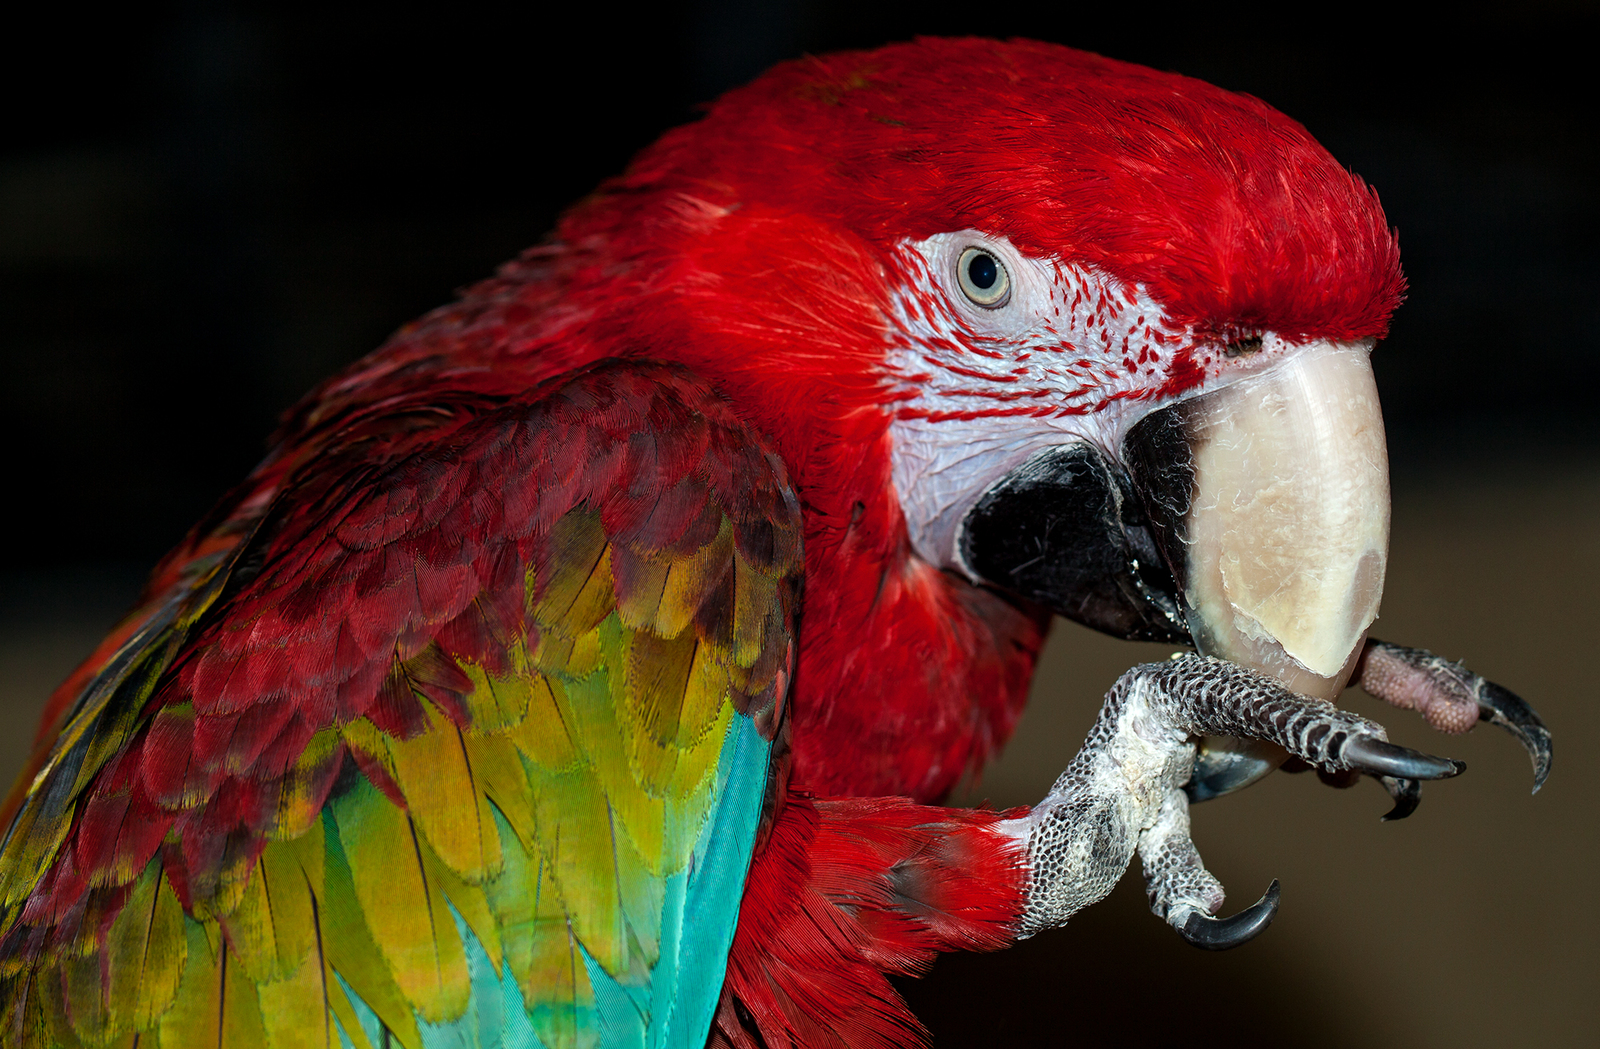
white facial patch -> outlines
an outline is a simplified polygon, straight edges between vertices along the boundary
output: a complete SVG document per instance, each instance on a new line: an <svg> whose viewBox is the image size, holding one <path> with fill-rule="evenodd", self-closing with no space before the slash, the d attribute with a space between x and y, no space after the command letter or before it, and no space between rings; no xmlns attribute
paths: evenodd
<svg viewBox="0 0 1600 1049"><path fill-rule="evenodd" d="M896 331L887 362L902 400L894 407L892 473L915 551L931 564L972 574L959 550L961 520L985 490L1040 449L1082 439L1114 455L1128 427L1160 404L1176 363L1198 365L1209 378L1219 369L1223 347L1170 324L1146 291L1084 266L1025 256L1005 239L962 230L900 245L901 281L894 293ZM1003 305L986 308L963 291L959 268L973 248L989 254L1004 266L1011 290Z"/></svg>

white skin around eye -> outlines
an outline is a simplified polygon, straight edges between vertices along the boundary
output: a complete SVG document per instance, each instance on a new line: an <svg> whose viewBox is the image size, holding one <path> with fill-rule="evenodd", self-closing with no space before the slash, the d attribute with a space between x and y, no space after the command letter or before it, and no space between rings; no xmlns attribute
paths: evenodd
<svg viewBox="0 0 1600 1049"><path fill-rule="evenodd" d="M900 245L899 262L904 279L896 288L893 342L886 363L896 385L909 392L891 424L893 479L901 498L914 550L931 564L964 570L958 550L959 521L986 488L1041 449L1081 439L1114 449L1127 425L1151 406L1129 395L1158 377L1161 362L1172 355L1182 336L1168 328L1153 301L1100 274L1023 254L1006 240L968 229ZM992 254L1004 268L1010 287L1004 305L990 309L972 302L960 286L959 266L963 253L975 248Z"/></svg>
<svg viewBox="0 0 1600 1049"><path fill-rule="evenodd" d="M889 346L884 363L892 384L903 394L891 423L892 471L914 550L931 564L970 573L959 554L959 526L966 513L987 488L1038 451L1074 441L1088 441L1114 457L1127 430L1144 415L1174 398L1161 395L1176 364L1201 370L1202 380L1180 392L1186 398L1272 365L1291 347L1271 332L1263 333L1260 351L1228 358L1224 345L1173 325L1145 289L1082 265L1026 255L1004 238L964 229L898 245ZM972 302L960 287L959 266L963 253L975 247L993 255L1004 267L1011 286L1005 304L991 309Z"/></svg>

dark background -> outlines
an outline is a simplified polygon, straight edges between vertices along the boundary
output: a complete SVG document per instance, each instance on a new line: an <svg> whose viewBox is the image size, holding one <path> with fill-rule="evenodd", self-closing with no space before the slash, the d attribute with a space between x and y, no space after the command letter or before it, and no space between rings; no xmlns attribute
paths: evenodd
<svg viewBox="0 0 1600 1049"><path fill-rule="evenodd" d="M705 1L639 7L531 5L514 15L454 3L429 13L343 5L153 4L8 15L0 43L0 429L10 554L0 565L0 697L5 777L20 759L38 701L129 601L140 574L259 456L275 417L312 383L544 235L560 210L703 101L783 58L928 34L1027 35L1191 75L1259 96L1303 122L1335 155L1375 185L1400 236L1412 292L1375 359L1389 424L1396 489L1396 540L1384 635L1446 651L1528 692L1552 719L1562 751L1550 789L1530 802L1521 758L1505 740L1406 740L1452 754L1480 746L1478 787L1435 786L1419 816L1376 834L1380 802L1281 777L1220 807L1202 847L1241 904L1283 872L1285 917L1261 944L1219 959L1191 952L1141 910L1136 877L1067 930L994 958L952 958L910 991L947 1046L1002 1035L1052 1043L1191 1044L1597 1044L1594 795L1584 777L1594 689L1576 670L1598 624L1588 595L1600 582L1594 391L1600 368L1600 141L1590 91L1600 16L1585 4L1464 5L1429 21L1394 5L1287 7L848 2L805 0L750 4ZM1062 629L1021 739L981 791L1006 805L1035 799L1077 745L1100 690L1140 652Z"/></svg>

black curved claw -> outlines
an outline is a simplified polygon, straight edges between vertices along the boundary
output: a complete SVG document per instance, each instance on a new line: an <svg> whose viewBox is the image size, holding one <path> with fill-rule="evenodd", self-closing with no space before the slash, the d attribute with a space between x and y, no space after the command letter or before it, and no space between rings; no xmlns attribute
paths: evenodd
<svg viewBox="0 0 1600 1049"><path fill-rule="evenodd" d="M1396 706L1421 710L1436 727L1449 731L1463 731L1471 725L1460 723L1458 715L1463 700L1477 705L1479 721L1492 722L1515 736L1528 752L1534 768L1533 792L1537 793L1549 773L1552 762L1551 734L1537 714L1521 697L1455 663L1421 649L1408 648L1369 638L1362 654L1361 685L1367 692Z"/></svg>
<svg viewBox="0 0 1600 1049"><path fill-rule="evenodd" d="M1420 783L1415 779L1391 777L1386 776L1379 780L1394 801L1394 807L1382 817L1381 821L1386 822L1404 819L1414 812L1420 803Z"/></svg>
<svg viewBox="0 0 1600 1049"><path fill-rule="evenodd" d="M1476 693L1480 711L1479 719L1496 725L1508 731L1520 741L1530 756L1534 771L1533 793L1538 793L1550 771L1553 755L1551 734L1536 712L1520 697L1501 686L1483 679Z"/></svg>
<svg viewBox="0 0 1600 1049"><path fill-rule="evenodd" d="M1188 943L1205 950L1225 950L1241 945L1259 935L1272 922L1278 908L1280 892L1280 882L1275 878L1261 899L1251 906L1228 918L1214 918L1196 912L1191 914L1179 932Z"/></svg>
<svg viewBox="0 0 1600 1049"><path fill-rule="evenodd" d="M1195 764L1190 779L1183 787L1191 803L1206 801L1246 787L1261 779L1280 765L1284 759L1284 749L1266 741L1209 736L1202 739L1197 749Z"/></svg>
<svg viewBox="0 0 1600 1049"><path fill-rule="evenodd" d="M1449 778L1460 774L1466 767L1464 762L1428 755L1384 741L1354 735L1345 742L1340 757L1345 764L1366 774L1381 777L1427 780Z"/></svg>

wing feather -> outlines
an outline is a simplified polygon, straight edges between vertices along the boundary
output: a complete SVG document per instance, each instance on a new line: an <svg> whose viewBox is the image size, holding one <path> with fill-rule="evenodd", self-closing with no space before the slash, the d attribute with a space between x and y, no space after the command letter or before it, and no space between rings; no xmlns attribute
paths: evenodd
<svg viewBox="0 0 1600 1049"><path fill-rule="evenodd" d="M709 389L679 368L610 362L511 402L434 395L429 406L359 417L318 452L302 454L245 524L233 513L217 540L195 540L193 558L162 569L169 585L63 712L21 795L0 860L0 990L18 1046L201 1045L299 1047L698 1046L710 1025L766 786L768 752L786 686L799 555L798 509L778 462Z"/></svg>

